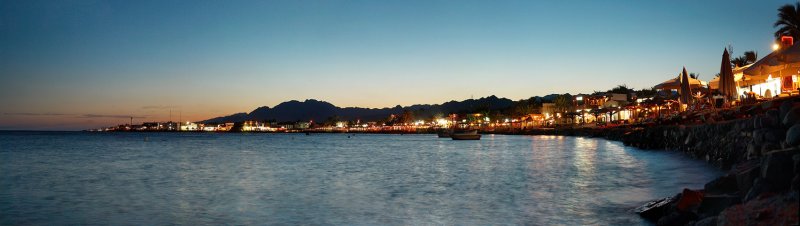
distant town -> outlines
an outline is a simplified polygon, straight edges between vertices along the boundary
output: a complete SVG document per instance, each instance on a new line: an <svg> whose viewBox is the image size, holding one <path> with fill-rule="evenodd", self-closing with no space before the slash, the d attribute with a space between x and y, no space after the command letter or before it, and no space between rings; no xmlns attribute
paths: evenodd
<svg viewBox="0 0 800 226"><path fill-rule="evenodd" d="M719 74L709 82L700 80L698 75L684 71L649 89L634 90L623 84L606 91L600 91L589 94L554 94L515 101L494 96L457 102L453 101L439 105L416 107L396 108L394 113L379 117L340 116L333 113L321 116L317 115L317 119L281 121L273 119L248 119L248 115L234 115L196 122L146 122L139 124L132 123L89 131L119 131L208 132L360 132L383 133L432 133L448 129L465 129L478 130L485 133L501 133L561 127L575 127L606 128L627 125L665 124L676 119L683 112L729 106L724 95L719 92ZM744 94L737 97L739 103L749 103L797 93L798 86L794 74L785 78L768 76L758 81L744 72L757 61L749 52L731 62L732 71L739 84L736 92ZM292 110L323 111L306 105L331 104L321 101L307 100L303 102L293 101ZM682 75L687 77L687 83L692 91L690 105L681 100ZM790 43L785 43L786 47L797 48ZM447 107L453 105L464 105L460 107ZM780 82L783 78L790 82Z"/></svg>
<svg viewBox="0 0 800 226"><path fill-rule="evenodd" d="M637 90L621 85L606 91L600 91L589 94L554 94L515 101L494 96L457 102L453 101L439 105L424 105L382 110L395 113L377 117L365 117L338 115L334 112L327 115L316 115L317 119L281 121L273 119L255 119L244 113L197 122L146 122L139 124L132 123L89 131L175 131L198 132L364 132L387 133L429 133L444 129L474 129L484 132L503 132L568 126L591 127L613 127L622 125L663 123L673 121L677 117L685 118L685 114L757 102L774 98L796 95L800 86L795 70L788 66L785 73L762 73L763 70L755 70L781 54L800 52L800 45L794 45L792 36L784 36L781 42L774 45L775 52L760 60L754 52L749 51L731 60L726 47L723 54L723 64L730 64L730 77L734 78L726 93L722 93L719 73L708 82L700 80L696 73L688 73L685 68L673 77L648 89ZM304 102L292 101L293 112L305 110L311 112L329 110L313 108L321 103L336 108L327 102L308 100ZM462 104L457 108L447 108L448 104L453 105ZM265 107L265 111L273 110Z"/></svg>
<svg viewBox="0 0 800 226"><path fill-rule="evenodd" d="M704 82L699 74L691 73L684 67L673 75L665 75L665 81L648 88L636 90L623 85L604 91L596 91L590 94L553 94L514 101L494 96L439 104L377 109L357 108L340 108L326 102L314 100L284 102L272 108L260 107L249 113L242 113L194 122L145 122L134 125L132 117L129 123L90 131L258 132L363 132L386 133L430 133L448 129L478 130L485 133L500 132L511 132L562 127L603 128L634 125L639 126L676 124L689 125L728 120L747 115L739 111L741 107L781 98L798 95L799 86L797 61L800 57L800 45L795 45L795 37L779 30L771 53L759 59L756 51L746 51L737 56L729 52L731 47L722 48L720 72Z"/></svg>

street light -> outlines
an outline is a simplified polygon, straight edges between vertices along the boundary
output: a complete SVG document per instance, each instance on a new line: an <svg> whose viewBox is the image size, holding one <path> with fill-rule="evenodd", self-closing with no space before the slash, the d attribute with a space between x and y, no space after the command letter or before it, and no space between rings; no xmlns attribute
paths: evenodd
<svg viewBox="0 0 800 226"><path fill-rule="evenodd" d="M776 43L775 42L772 46L772 48L774 51L779 49L780 47L780 45Z"/></svg>

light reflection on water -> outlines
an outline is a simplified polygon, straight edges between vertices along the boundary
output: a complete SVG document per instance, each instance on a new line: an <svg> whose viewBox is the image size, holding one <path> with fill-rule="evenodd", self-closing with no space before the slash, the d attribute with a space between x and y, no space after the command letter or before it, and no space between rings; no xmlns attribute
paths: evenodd
<svg viewBox="0 0 800 226"><path fill-rule="evenodd" d="M176 134L5 133L0 133L0 224L349 224L364 225L387 224L459 224L474 225L497 224L568 225L603 224L648 224L629 210L648 200L672 195L685 187L697 188L721 173L702 162L688 159L677 153L639 150L601 139L552 136L515 136L489 135L478 141L455 141L436 138L432 135L356 135L349 138L343 134Z"/></svg>

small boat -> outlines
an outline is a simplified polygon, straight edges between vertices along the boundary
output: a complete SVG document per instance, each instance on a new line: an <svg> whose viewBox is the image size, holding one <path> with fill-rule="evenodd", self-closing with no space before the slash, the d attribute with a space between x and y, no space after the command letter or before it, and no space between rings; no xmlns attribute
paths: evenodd
<svg viewBox="0 0 800 226"><path fill-rule="evenodd" d="M480 140L481 136L481 135L477 133L477 130L470 130L472 131L455 132L449 135L454 140Z"/></svg>

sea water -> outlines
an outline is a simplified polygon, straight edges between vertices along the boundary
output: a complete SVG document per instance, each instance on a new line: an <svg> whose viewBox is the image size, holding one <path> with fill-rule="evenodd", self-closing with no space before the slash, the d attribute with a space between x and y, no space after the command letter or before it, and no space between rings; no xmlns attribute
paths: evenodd
<svg viewBox="0 0 800 226"><path fill-rule="evenodd" d="M559 225L613 225L650 224L631 211L649 200L673 195L685 188L702 188L703 184L720 175L720 171L702 162L672 151L648 151L624 146L618 142L594 138L551 136L519 136L485 135L479 141L455 141L430 135L306 134L152 133L23 132L0 132L0 225L156 225L173 224L196 225L271 225L275 224L332 225L485 225L494 224Z"/></svg>

